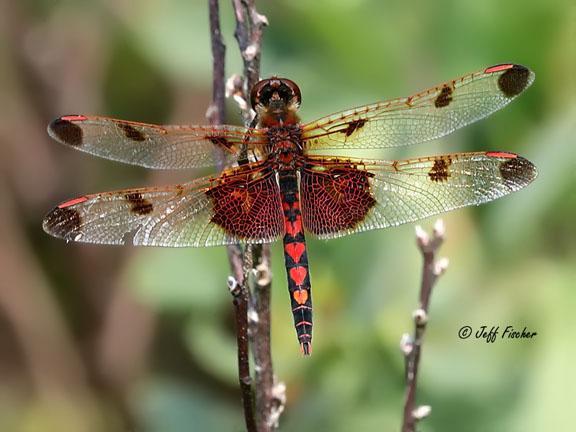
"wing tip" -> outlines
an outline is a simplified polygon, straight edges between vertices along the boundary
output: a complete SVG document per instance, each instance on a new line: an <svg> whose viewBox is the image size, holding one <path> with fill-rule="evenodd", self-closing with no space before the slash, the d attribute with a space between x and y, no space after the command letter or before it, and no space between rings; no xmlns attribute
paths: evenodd
<svg viewBox="0 0 576 432"><path fill-rule="evenodd" d="M87 117L80 115L68 115L57 118L48 125L47 130L50 137L63 144L69 145L73 147L77 147L83 145L83 133L82 128L74 123L74 122L87 120Z"/></svg>
<svg viewBox="0 0 576 432"><path fill-rule="evenodd" d="M536 179L538 175L538 171L535 165L529 160L514 153L506 152L487 152L486 155L490 157L501 159L500 163L498 167L501 177L509 184L515 186L515 189L519 189L526 186Z"/></svg>
<svg viewBox="0 0 576 432"><path fill-rule="evenodd" d="M503 95L509 98L512 98L518 95L528 88L534 81L535 73L530 69L523 65L510 63L508 64L500 64L488 67L484 71L485 74L499 73L497 84Z"/></svg>
<svg viewBox="0 0 576 432"><path fill-rule="evenodd" d="M42 225L44 231L51 236L69 241L78 241L81 234L79 230L82 221L80 213L74 208L63 206L58 206L54 208L44 217Z"/></svg>

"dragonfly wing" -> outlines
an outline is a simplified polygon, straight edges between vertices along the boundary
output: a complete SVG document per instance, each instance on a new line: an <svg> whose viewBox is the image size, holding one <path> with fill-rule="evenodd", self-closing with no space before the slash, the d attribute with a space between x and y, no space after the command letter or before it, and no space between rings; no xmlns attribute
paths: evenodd
<svg viewBox="0 0 576 432"><path fill-rule="evenodd" d="M45 231L54 236L70 241L104 244L128 244L149 246L194 247L226 245L239 242L256 243L272 242L284 232L279 188L274 173L242 167L228 171L218 178L207 177L185 184L166 187L131 189L84 196L65 202L55 208L45 217L43 225Z"/></svg>
<svg viewBox="0 0 576 432"><path fill-rule="evenodd" d="M108 159L150 168L165 169L180 169L216 165L218 161L218 149L226 166L236 161L243 143L255 145L262 140L261 131L237 126L220 125L212 126L163 126L133 122L97 116L69 115L54 120L48 127L48 134L58 142L88 153Z"/></svg>
<svg viewBox="0 0 576 432"><path fill-rule="evenodd" d="M535 166L529 161L513 153L499 152L463 153L391 162L347 159L308 158L308 165L301 171L301 186L303 223L306 229L320 238L327 239L364 231L399 225L458 208L486 203L518 190L529 184L538 175Z"/></svg>
<svg viewBox="0 0 576 432"><path fill-rule="evenodd" d="M509 64L494 66L436 86L412 96L373 104L334 114L303 126L303 137L307 150L382 148L410 145L438 138L448 134L457 129L483 118L505 106L532 84L535 74L525 66Z"/></svg>

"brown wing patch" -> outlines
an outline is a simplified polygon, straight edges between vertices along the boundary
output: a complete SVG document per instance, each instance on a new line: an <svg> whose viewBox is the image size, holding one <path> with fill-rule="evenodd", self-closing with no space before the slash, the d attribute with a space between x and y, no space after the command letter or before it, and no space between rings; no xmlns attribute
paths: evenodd
<svg viewBox="0 0 576 432"><path fill-rule="evenodd" d="M438 108L445 107L449 105L451 103L452 99L452 95L453 91L451 87L447 85L444 85L441 90L440 94L437 97L434 102L435 107Z"/></svg>
<svg viewBox="0 0 576 432"><path fill-rule="evenodd" d="M449 171L449 167L452 163L452 160L450 156L446 156L444 157L439 157L435 159L434 164L432 168L428 174L431 180L435 182L446 181L450 175Z"/></svg>
<svg viewBox="0 0 576 432"><path fill-rule="evenodd" d="M355 131L360 129L366 124L367 120L360 118L362 119L357 119L352 121L348 124L347 128L342 131L345 135L347 137L353 134Z"/></svg>
<svg viewBox="0 0 576 432"><path fill-rule="evenodd" d="M504 72L498 79L498 87L506 97L512 97L517 95L523 91L528 85L530 76L530 70L523 66L519 65L515 65Z"/></svg>
<svg viewBox="0 0 576 432"><path fill-rule="evenodd" d="M126 137L127 138L133 141L137 141L140 142L147 140L146 139L145 135L134 127L127 123L117 123L118 126L123 132Z"/></svg>
<svg viewBox="0 0 576 432"><path fill-rule="evenodd" d="M183 196L185 190L183 186L179 184L175 185L175 187L177 194L176 196L179 197Z"/></svg>
<svg viewBox="0 0 576 432"><path fill-rule="evenodd" d="M503 179L507 181L516 183L520 180L527 182L535 178L536 175L534 165L525 159L520 157L514 157L502 162L499 168L500 173Z"/></svg>
<svg viewBox="0 0 576 432"><path fill-rule="evenodd" d="M59 118L50 123L48 129L62 142L75 147L82 145L83 139L83 133L81 127L68 120L64 118Z"/></svg>
<svg viewBox="0 0 576 432"><path fill-rule="evenodd" d="M302 208L304 226L311 232L318 235L343 231L354 228L357 224L363 220L368 212L377 203L371 193L369 180L373 174L342 163L343 164L322 170L320 166L304 168L301 178Z"/></svg>
<svg viewBox="0 0 576 432"><path fill-rule="evenodd" d="M44 230L51 235L69 240L74 240L76 236L79 232L79 228L82 222L80 214L77 210L69 208L57 207L45 218L43 225Z"/></svg>
<svg viewBox="0 0 576 432"><path fill-rule="evenodd" d="M268 239L276 237L282 230L282 209L279 188L273 172L264 173L258 171L244 175L239 175L234 178L226 178L219 184L207 190L205 195L211 200L213 216L211 222L221 227L229 235L243 239Z"/></svg>
<svg viewBox="0 0 576 432"><path fill-rule="evenodd" d="M149 201L143 198L140 192L136 192L134 193L130 193L125 195L126 200L131 204L131 211L136 214L141 215L145 215L151 213L153 210L153 204Z"/></svg>

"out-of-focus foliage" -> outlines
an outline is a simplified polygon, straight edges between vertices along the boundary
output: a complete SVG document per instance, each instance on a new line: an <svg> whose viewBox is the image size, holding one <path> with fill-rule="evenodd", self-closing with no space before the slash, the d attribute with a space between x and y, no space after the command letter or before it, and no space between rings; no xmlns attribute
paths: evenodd
<svg viewBox="0 0 576 432"><path fill-rule="evenodd" d="M75 195L130 186L170 183L198 176L202 172L158 173L95 159L51 143L44 131L50 119L68 113L95 113L151 122L201 123L211 95L211 65L206 2L183 0L151 1L3 1L0 16L0 422L0 431L32 432L137 431L232 431L244 428L238 389L231 300L225 284L229 269L224 248L188 250L117 248L67 244L44 235L40 226L43 215L53 204ZM388 158L471 150L507 150L520 153L536 163L541 176L526 190L480 208L458 211L445 216L448 238L442 252L452 263L434 293L423 358L418 400L434 408L422 431L532 431L573 429L576 286L576 4L569 0L455 1L286 0L260 3L260 11L268 17L262 60L262 74L288 76L300 84L303 94L302 118L308 119L359 104L404 95L501 61L523 63L536 71L536 84L508 108L441 141L381 154ZM410 315L416 304L421 265L411 225L327 242L308 241L315 306L314 356L301 359L293 329L280 246L273 245L273 356L277 377L288 385L288 405L281 421L281 431L345 431L398 430L403 400L403 361L397 345L402 334L411 328ZM539 332L533 340L460 340L456 334L462 325L513 326ZM229 2L222 2L222 18L228 50L227 75L240 72L239 55L233 38L234 20ZM238 122L237 107L229 103L229 122Z"/></svg>

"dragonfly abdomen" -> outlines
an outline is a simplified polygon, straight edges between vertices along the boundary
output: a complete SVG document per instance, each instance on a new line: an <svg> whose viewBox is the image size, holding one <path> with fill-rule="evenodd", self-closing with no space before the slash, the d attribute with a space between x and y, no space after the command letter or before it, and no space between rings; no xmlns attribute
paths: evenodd
<svg viewBox="0 0 576 432"><path fill-rule="evenodd" d="M303 354L308 356L311 351L312 327L312 307L310 279L305 239L302 222L302 216L300 208L300 199L296 175L296 171L285 171L279 173L279 179L285 226L285 234L283 239L285 262L294 323Z"/></svg>

